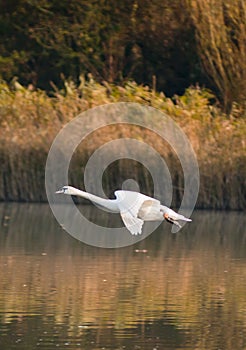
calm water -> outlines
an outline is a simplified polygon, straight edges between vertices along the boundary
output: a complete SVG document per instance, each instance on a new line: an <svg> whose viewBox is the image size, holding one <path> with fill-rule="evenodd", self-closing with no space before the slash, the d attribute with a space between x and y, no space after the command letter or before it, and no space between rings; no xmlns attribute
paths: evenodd
<svg viewBox="0 0 246 350"><path fill-rule="evenodd" d="M132 246L115 250L94 248L77 241L60 228L46 205L0 204L0 350L23 349L146 349L150 350L169 349L214 349L229 350L246 349L246 218L244 213L230 212L214 212L200 211L193 214L194 221L177 234L171 234L169 225L165 222L151 235L143 241ZM92 206L85 206L88 216L93 217L95 213ZM109 222L108 214L102 214L101 221Z"/></svg>

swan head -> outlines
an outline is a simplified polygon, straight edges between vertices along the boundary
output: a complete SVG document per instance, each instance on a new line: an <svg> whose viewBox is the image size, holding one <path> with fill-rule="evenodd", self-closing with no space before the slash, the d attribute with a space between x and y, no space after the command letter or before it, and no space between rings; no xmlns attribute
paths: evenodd
<svg viewBox="0 0 246 350"><path fill-rule="evenodd" d="M60 194L60 193L62 194L73 195L75 194L75 190L76 190L74 187L70 186L63 186L61 189L55 192L56 194Z"/></svg>

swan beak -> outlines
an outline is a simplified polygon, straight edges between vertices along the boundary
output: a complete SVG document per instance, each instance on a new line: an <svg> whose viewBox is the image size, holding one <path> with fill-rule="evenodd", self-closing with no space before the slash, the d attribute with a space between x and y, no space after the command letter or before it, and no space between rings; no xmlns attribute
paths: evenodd
<svg viewBox="0 0 246 350"><path fill-rule="evenodd" d="M63 193L64 193L64 190L62 189L60 190L59 190L55 192L56 194Z"/></svg>
<svg viewBox="0 0 246 350"><path fill-rule="evenodd" d="M166 213L165 212L163 216L167 221L169 219L169 215Z"/></svg>

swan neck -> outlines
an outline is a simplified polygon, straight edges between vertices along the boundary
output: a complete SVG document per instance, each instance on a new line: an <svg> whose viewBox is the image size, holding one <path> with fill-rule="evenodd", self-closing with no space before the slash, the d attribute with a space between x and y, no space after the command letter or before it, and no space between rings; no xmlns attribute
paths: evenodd
<svg viewBox="0 0 246 350"><path fill-rule="evenodd" d="M74 190L74 195L76 195L84 198L90 200L90 201L95 203L106 208L114 211L118 211L118 207L116 203L116 200L105 199L92 194L81 190L75 189Z"/></svg>

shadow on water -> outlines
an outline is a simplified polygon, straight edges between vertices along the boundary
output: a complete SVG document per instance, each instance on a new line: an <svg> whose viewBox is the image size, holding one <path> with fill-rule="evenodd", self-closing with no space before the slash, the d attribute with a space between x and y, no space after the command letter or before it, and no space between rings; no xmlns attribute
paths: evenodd
<svg viewBox="0 0 246 350"><path fill-rule="evenodd" d="M242 349L246 347L246 229L246 219L244 214L239 212L221 212L199 211L193 213L193 223L186 225L179 234L171 234L171 226L166 223L161 224L158 229L143 241L121 249L100 249L83 244L70 236L57 224L47 205L23 204L0 204L1 235L0 239L0 349L4 349L74 349ZM106 213L88 205L80 209L93 221L118 228L121 224L119 216Z"/></svg>

